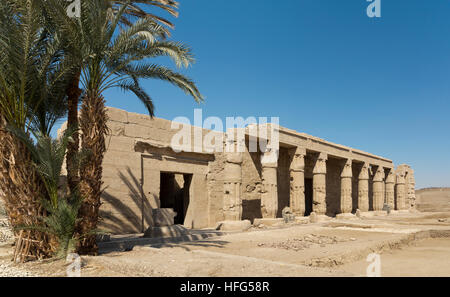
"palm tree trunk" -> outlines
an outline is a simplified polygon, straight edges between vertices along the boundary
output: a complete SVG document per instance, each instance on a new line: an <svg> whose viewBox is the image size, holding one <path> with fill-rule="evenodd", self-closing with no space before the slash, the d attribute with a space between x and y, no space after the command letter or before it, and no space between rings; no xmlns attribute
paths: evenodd
<svg viewBox="0 0 450 297"><path fill-rule="evenodd" d="M31 157L25 145L7 130L5 120L0 115L0 189L10 223L13 228L20 228L26 226L37 226L43 223L39 220L45 213L40 201L44 196L45 188L39 176L33 167ZM49 257L56 248L54 240L44 233L36 230L30 230L30 239L34 240L29 252L29 256L35 259L39 259ZM15 229L14 232L17 237L20 229Z"/></svg>
<svg viewBox="0 0 450 297"><path fill-rule="evenodd" d="M69 143L67 149L66 161L67 173L67 181L70 192L73 193L75 192L79 183L79 176L78 167L75 163L75 157L79 150L79 134L77 129L72 136L73 142ZM80 77L81 71L78 71L74 76L71 82L68 87L67 91L68 113L68 128L78 127L78 104L81 91L79 88Z"/></svg>
<svg viewBox="0 0 450 297"><path fill-rule="evenodd" d="M107 132L107 117L104 98L100 95L92 94L88 93L83 99L81 110L80 126L81 130L81 142L82 148L88 152L87 160L80 166L80 193L83 197L83 201L79 213L80 222L78 228L78 236L84 236L79 245L78 249L78 253L84 255L97 255L98 251L95 234L91 232L96 229L99 217L99 208L101 204L100 198L102 191L102 161L106 150L105 141L105 136Z"/></svg>

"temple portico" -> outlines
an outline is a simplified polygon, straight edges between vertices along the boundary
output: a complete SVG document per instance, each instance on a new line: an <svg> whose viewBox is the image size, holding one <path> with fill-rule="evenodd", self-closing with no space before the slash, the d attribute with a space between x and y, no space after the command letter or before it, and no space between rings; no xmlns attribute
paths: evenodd
<svg viewBox="0 0 450 297"><path fill-rule="evenodd" d="M212 131L191 126L174 125L173 122L108 107L108 147L103 163L103 178L105 189L100 210L103 229L119 234L142 232L153 225L152 211L157 208L172 208L177 214L174 221L188 228L201 228L214 227L218 222L229 221L279 220L287 210L296 217L307 217L313 212L318 216L352 216L358 211L362 213L374 211L381 212L387 209L405 211L415 206L415 185L414 172L409 165L395 166L389 159L282 127L264 124L271 132L255 137L250 130L261 129L261 125L249 126L244 129L231 129L234 134ZM174 150L173 142L181 128L197 137L217 137L214 146L224 145L225 150L217 151L195 146L195 141L185 139L180 143L181 151ZM267 146L254 145L258 141L271 139ZM243 134L245 140L227 136ZM274 131L277 137L272 138Z"/></svg>

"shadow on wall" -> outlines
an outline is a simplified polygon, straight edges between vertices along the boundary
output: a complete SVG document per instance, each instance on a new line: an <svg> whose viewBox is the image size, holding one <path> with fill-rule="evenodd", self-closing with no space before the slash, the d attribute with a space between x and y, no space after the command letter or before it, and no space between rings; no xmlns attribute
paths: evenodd
<svg viewBox="0 0 450 297"><path fill-rule="evenodd" d="M102 203L106 206L107 204L107 209L100 208L100 221L99 225L100 229L116 234L137 233L144 232L144 224L148 225L151 221L152 208L147 199L143 199L140 181L132 172L130 168L127 167L126 174L119 172L118 176L127 187L129 192L126 202L113 195L113 191L108 191L107 187L102 194ZM143 212L144 209L148 211Z"/></svg>

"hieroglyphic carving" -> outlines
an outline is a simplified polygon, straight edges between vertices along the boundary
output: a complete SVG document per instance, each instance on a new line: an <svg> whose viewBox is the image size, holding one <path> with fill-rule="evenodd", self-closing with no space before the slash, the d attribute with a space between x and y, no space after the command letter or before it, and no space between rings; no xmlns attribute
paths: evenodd
<svg viewBox="0 0 450 297"><path fill-rule="evenodd" d="M344 213L351 213L352 209L352 160L348 159L345 163L341 173L341 212Z"/></svg>
<svg viewBox="0 0 450 297"><path fill-rule="evenodd" d="M358 209L361 211L365 212L369 210L369 165L368 163L364 163L359 174L358 179Z"/></svg>
<svg viewBox="0 0 450 297"><path fill-rule="evenodd" d="M313 171L313 211L317 214L326 214L326 174L327 170L326 168L327 154L320 153L316 160L315 165Z"/></svg>
<svg viewBox="0 0 450 297"><path fill-rule="evenodd" d="M404 170L400 169L397 169L396 176L396 200L397 208L398 210L402 210L407 209L406 202L406 187L405 182L406 184L405 178L405 174Z"/></svg>
<svg viewBox="0 0 450 297"><path fill-rule="evenodd" d="M383 208L385 196L384 191L384 181L385 175L384 170L382 166L378 166L375 173L373 180L373 207L375 211L381 211Z"/></svg>
<svg viewBox="0 0 450 297"><path fill-rule="evenodd" d="M392 170L391 168L386 179L386 202L389 206L391 210L394 210L395 208L395 179L396 179L393 168Z"/></svg>
<svg viewBox="0 0 450 297"><path fill-rule="evenodd" d="M296 148L290 168L290 179L291 177L290 186L290 208L294 215L304 216L305 210L304 176L305 164L305 160L306 150L302 148Z"/></svg>
<svg viewBox="0 0 450 297"><path fill-rule="evenodd" d="M277 158L274 158L274 155L278 155L278 153L268 149L261 155L262 175L262 182L261 205L262 218L276 218L278 210L278 200L277 167L278 165Z"/></svg>
<svg viewBox="0 0 450 297"><path fill-rule="evenodd" d="M243 158L242 154L236 150L229 150L229 152L225 152L226 158L224 170L224 193L223 206L224 216L225 220L237 221L242 219L242 199L241 195L242 179L242 172L241 165L242 167ZM236 140L231 139L227 139L226 146L235 148L237 144Z"/></svg>

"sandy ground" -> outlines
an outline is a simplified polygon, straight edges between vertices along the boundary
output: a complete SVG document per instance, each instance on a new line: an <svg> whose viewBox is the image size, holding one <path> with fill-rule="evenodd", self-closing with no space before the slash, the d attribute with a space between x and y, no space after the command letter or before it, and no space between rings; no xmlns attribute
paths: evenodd
<svg viewBox="0 0 450 297"><path fill-rule="evenodd" d="M380 257L381 265L381 276L391 277L414 276L427 277L425 276L440 277L446 277L450 276L450 238L435 238L433 239L426 239L413 243L413 245L404 248L383 253ZM364 260L354 262L342 265L340 269L353 274L365 276L368 263Z"/></svg>
<svg viewBox="0 0 450 297"><path fill-rule="evenodd" d="M235 233L200 241L136 247L131 251L106 253L96 257L83 257L81 276L88 276L365 276L368 263L366 257L373 252L380 254L382 276L450 276L450 237L444 237L450 235L450 213L421 213L417 214L403 213L389 216L381 216L350 220L334 220L313 224L280 226L261 230L256 228L246 232ZM19 274L24 271L30 275L57 276L65 276L68 265L65 261L51 261L33 262L17 265L11 263L11 245L2 245L0 249L0 275L5 275L13 269ZM442 232L431 233L427 230L437 230Z"/></svg>

